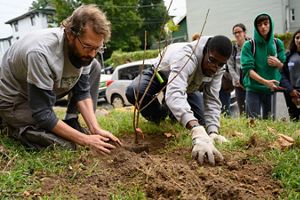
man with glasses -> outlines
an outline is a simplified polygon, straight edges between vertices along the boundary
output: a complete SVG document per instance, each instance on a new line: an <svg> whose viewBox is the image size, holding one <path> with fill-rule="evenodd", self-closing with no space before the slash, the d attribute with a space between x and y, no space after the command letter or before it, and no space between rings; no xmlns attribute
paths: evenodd
<svg viewBox="0 0 300 200"><path fill-rule="evenodd" d="M34 32L22 38L14 43L8 50L3 57L0 74L0 115L7 129L8 134L19 140L25 145L34 149L38 149L56 144L69 148L74 149L77 144L84 146L88 146L103 154L108 154L115 146L107 142L112 140L116 144L121 144L118 138L108 131L101 128L97 121L95 113L101 67L99 63L95 58L97 54L103 52L104 44L110 37L111 32L110 28L110 24L105 15L101 10L94 5L83 5L75 10L72 15L63 22L61 28L52 28ZM58 119L53 109L56 99L60 98L68 93L70 96L65 120ZM89 129L89 134L83 134L84 130L79 124L77 115L79 110Z"/></svg>
<svg viewBox="0 0 300 200"><path fill-rule="evenodd" d="M201 36L201 38L190 43L175 43L167 46L158 58L152 69L145 69L140 76L136 77L132 83L126 90L126 95L129 101L135 106L137 96L139 98L138 103L143 96L143 99L140 108L142 116L148 120L158 124L162 120L164 120L169 113L187 128L191 130L193 142L193 148L192 155L201 165L204 161L206 155L209 163L215 165L215 159L222 160L223 158L221 154L214 146L214 141L222 142L226 141L225 137L218 134L220 125L219 121L221 110L221 103L219 99L219 92L221 84L221 79L224 72L224 66L232 52L232 46L231 42L227 37L219 35L214 37ZM163 104L157 99L153 99L156 94L165 87Z"/></svg>

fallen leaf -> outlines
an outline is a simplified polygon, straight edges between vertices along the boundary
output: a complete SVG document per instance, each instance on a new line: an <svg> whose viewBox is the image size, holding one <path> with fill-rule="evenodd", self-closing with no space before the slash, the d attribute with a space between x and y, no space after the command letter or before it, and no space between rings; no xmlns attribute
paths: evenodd
<svg viewBox="0 0 300 200"><path fill-rule="evenodd" d="M283 134L278 134L279 137L284 138L284 140L289 141L287 142L294 143L295 142L293 138L289 136L287 136Z"/></svg>
<svg viewBox="0 0 300 200"><path fill-rule="evenodd" d="M274 128L268 127L267 126L267 130L272 134L277 135L278 133Z"/></svg>
<svg viewBox="0 0 300 200"><path fill-rule="evenodd" d="M236 131L233 131L232 136L235 137L242 137L244 134L240 132Z"/></svg>
<svg viewBox="0 0 300 200"><path fill-rule="evenodd" d="M164 135L168 138L173 137L173 134L171 133L165 132Z"/></svg>
<svg viewBox="0 0 300 200"><path fill-rule="evenodd" d="M23 196L28 197L30 196L30 192L26 191L24 191L23 194Z"/></svg>
<svg viewBox="0 0 300 200"><path fill-rule="evenodd" d="M278 134L278 138L277 139L271 146L271 147L283 150L286 149L294 144L294 142L295 142L293 138L282 134Z"/></svg>

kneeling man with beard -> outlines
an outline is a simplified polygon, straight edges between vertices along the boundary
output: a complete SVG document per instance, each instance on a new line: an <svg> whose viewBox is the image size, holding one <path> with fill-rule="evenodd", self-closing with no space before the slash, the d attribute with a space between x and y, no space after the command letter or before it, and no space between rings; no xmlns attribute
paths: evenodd
<svg viewBox="0 0 300 200"><path fill-rule="evenodd" d="M3 126L9 135L19 140L29 148L40 149L54 144L74 149L77 144L84 146L88 146L103 154L108 154L115 146L107 142L111 141L115 144L121 144L118 138L108 131L101 128L97 121L95 114L101 68L100 64L95 58L97 54L103 50L104 42L110 38L111 32L110 22L106 18L105 14L95 5L83 5L75 10L70 17L65 20L60 28L51 28L33 32L15 42L7 51L3 57L0 69L0 116L2 119ZM53 109L56 100L68 94L70 96L66 115L64 120L58 119ZM88 130L81 127L78 121L78 112L80 112L87 125Z"/></svg>

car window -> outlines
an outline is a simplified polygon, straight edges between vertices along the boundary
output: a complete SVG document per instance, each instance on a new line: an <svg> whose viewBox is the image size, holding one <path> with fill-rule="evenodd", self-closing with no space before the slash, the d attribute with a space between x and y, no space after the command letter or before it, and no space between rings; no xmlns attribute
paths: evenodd
<svg viewBox="0 0 300 200"><path fill-rule="evenodd" d="M137 76L138 76L143 67L142 65L133 65L135 66L131 66L121 69L120 68L118 75L119 73L119 80L132 80ZM144 69L150 68L152 66L150 65L144 65Z"/></svg>

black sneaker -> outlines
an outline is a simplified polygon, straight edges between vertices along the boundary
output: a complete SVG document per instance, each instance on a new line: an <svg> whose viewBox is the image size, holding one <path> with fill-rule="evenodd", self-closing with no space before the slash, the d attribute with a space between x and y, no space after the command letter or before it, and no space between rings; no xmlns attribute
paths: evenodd
<svg viewBox="0 0 300 200"><path fill-rule="evenodd" d="M70 118L72 119L63 120L64 122L73 128L79 131L80 132L87 134L91 134L90 133L88 129L81 126L78 120L78 118Z"/></svg>

